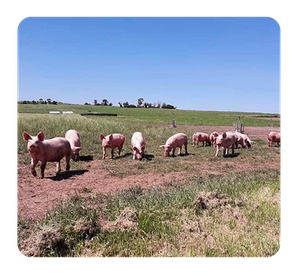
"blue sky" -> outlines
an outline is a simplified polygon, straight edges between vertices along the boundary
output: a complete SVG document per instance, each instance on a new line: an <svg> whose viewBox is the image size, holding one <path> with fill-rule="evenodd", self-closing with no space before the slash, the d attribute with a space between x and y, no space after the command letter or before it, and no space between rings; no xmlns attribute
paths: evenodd
<svg viewBox="0 0 300 274"><path fill-rule="evenodd" d="M136 104L138 98L143 97L147 103L163 102L173 104L179 109L239 111L274 113L280 113L280 28L276 21L271 18L119 18L93 18L26 18L20 24L18 30L18 100L36 100L40 98L79 104L86 102L93 103L94 98L101 102L104 98L116 105L120 101Z"/></svg>

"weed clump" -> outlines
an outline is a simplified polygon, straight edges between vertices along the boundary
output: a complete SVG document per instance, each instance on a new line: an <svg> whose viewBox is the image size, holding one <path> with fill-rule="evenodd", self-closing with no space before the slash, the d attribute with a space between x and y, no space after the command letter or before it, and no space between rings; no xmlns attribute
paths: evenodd
<svg viewBox="0 0 300 274"><path fill-rule="evenodd" d="M25 256L32 257L36 257L49 256L52 251L63 256L68 249L69 246L68 243L61 233L61 229L58 227L43 227L36 233L32 233L29 238L24 241L20 244L19 248Z"/></svg>
<svg viewBox="0 0 300 274"><path fill-rule="evenodd" d="M135 209L130 207L125 207L127 208L124 208L120 214L120 215L115 221L109 222L104 223L101 227L103 230L107 230L109 231L117 229L119 229L122 231L131 229L135 229L137 226L137 220L138 220L136 211Z"/></svg>
<svg viewBox="0 0 300 274"><path fill-rule="evenodd" d="M222 194L218 192L199 192L194 202L193 203L196 209L209 209L218 207L225 206L229 201L228 197L224 194Z"/></svg>

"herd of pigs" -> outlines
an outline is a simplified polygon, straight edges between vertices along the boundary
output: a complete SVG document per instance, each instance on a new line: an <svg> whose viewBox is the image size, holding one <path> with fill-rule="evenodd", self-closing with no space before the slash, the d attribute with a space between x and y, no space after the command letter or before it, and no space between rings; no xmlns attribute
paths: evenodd
<svg viewBox="0 0 300 274"><path fill-rule="evenodd" d="M56 162L56 172L57 176L61 172L60 161L64 156L66 160L66 170L70 170L70 161L71 157L76 162L79 158L79 151L81 150L80 137L79 133L75 130L68 130L65 135L65 137L58 137L51 139L45 140L44 133L40 132L37 136L33 136L23 131L23 137L27 144L27 148L31 157L31 172L35 177L37 174L35 168L38 162L41 161L41 178L44 178L44 172L47 162ZM201 141L203 145L213 145L216 149L215 157L217 157L221 147L223 147L223 156L225 157L228 153L228 149L232 147L232 155L234 152L234 145L237 149L239 143L244 148L251 148L251 143L255 143L246 135L238 132L227 132L219 134L213 131L210 135L198 132L193 135L193 146L198 144ZM161 146L164 150L164 156L169 157L172 150L172 156L174 156L176 148L179 147L179 154L181 154L181 150L184 145L186 155L188 153L187 149L188 141L187 135L183 133L177 133L167 139L166 144ZM121 134L112 134L105 136L101 133L100 138L102 140L103 154L103 159L105 159L106 149L111 148L111 157L114 158L114 149L118 147L118 155L120 156L125 140L125 136ZM131 143L133 151L133 159L141 160L143 158L146 144L143 136L141 132L135 132L132 137ZM280 133L272 132L268 136L268 145L271 146L275 143L280 144Z"/></svg>

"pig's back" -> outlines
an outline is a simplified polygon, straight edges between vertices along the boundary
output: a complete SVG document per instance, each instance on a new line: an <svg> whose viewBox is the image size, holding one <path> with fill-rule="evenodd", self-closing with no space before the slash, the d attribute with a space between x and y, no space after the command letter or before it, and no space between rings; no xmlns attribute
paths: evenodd
<svg viewBox="0 0 300 274"><path fill-rule="evenodd" d="M47 161L53 162L61 160L64 156L70 156L71 152L71 147L69 142L66 138L60 137L55 137L57 138L50 139L43 141L44 147L44 156Z"/></svg>
<svg viewBox="0 0 300 274"><path fill-rule="evenodd" d="M125 136L121 134L115 133L117 134L113 134L113 141L115 145L118 145L124 143L125 139Z"/></svg>
<svg viewBox="0 0 300 274"><path fill-rule="evenodd" d="M75 130L68 130L65 135L65 137L70 143L71 147L80 147L80 137L79 133Z"/></svg>
<svg viewBox="0 0 300 274"><path fill-rule="evenodd" d="M166 145L168 145L172 147L177 147L181 146L185 144L187 144L187 135L183 133L178 133L172 136L167 140Z"/></svg>
<svg viewBox="0 0 300 274"><path fill-rule="evenodd" d="M132 137L131 142L132 146L141 145L141 146L145 144L145 141L143 136L141 132L135 132Z"/></svg>

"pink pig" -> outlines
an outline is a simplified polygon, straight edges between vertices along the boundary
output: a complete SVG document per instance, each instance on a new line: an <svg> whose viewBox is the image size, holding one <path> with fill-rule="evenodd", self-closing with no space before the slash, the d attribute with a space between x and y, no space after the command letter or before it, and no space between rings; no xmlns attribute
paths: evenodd
<svg viewBox="0 0 300 274"><path fill-rule="evenodd" d="M268 146L273 146L273 142L276 142L278 145L279 147L280 141L280 133L274 132L270 132L268 136Z"/></svg>
<svg viewBox="0 0 300 274"><path fill-rule="evenodd" d="M121 151L123 147L123 145L125 141L125 136L121 134L113 134L107 135L105 138L103 134L101 134L100 139L102 140L103 154L103 159L105 159L105 155L106 151L107 148L111 148L111 158L115 157L114 156L114 148L118 147L119 151L118 155L120 156Z"/></svg>
<svg viewBox="0 0 300 274"><path fill-rule="evenodd" d="M217 146L215 144L216 138L217 138L219 134L217 132L213 132L211 133L209 139L210 137L210 141L213 146Z"/></svg>
<svg viewBox="0 0 300 274"><path fill-rule="evenodd" d="M61 170L60 165L60 161L64 156L66 159L66 170L70 169L71 146L69 142L65 138L59 137L47 140L44 139L44 133L40 132L37 136L32 136L25 132L23 132L23 137L26 142L27 140L27 148L30 154L31 158L31 172L35 177L37 174L35 168L38 162L41 161L41 178L44 178L44 172L47 162L56 162L56 174L58 175Z"/></svg>
<svg viewBox="0 0 300 274"><path fill-rule="evenodd" d="M234 146L237 140L237 134L236 134L232 132L226 132L224 133L219 135L216 140L216 144L217 148L215 156L216 158L218 155L218 153L220 149L220 147L222 147L224 148L223 153L224 158L227 154L228 156L228 149L231 145L232 147L232 154L234 154Z"/></svg>
<svg viewBox="0 0 300 274"><path fill-rule="evenodd" d="M197 132L193 134L193 146L196 145L198 145L199 142L202 142L204 147L204 141L206 146L209 145L207 144L211 145L211 142L208 134L199 132Z"/></svg>
<svg viewBox="0 0 300 274"><path fill-rule="evenodd" d="M144 155L145 145L145 141L143 136L141 132L135 132L132 137L131 142L132 147L133 151L133 159L137 158L138 160L142 160L142 158Z"/></svg>
<svg viewBox="0 0 300 274"><path fill-rule="evenodd" d="M168 157L172 149L172 156L174 156L176 147L179 147L179 155L181 154L181 150L183 145L185 146L185 154L188 155L187 146L188 139L186 134L182 133L178 133L172 136L167 140L165 145L163 145L159 146L164 148L164 157Z"/></svg>
<svg viewBox="0 0 300 274"><path fill-rule="evenodd" d="M242 147L243 148L251 148L251 144L255 142L253 140L252 142L246 134L238 133L240 132L235 132L235 135L236 133L238 139L237 139L236 144L236 148L237 148L239 143Z"/></svg>
<svg viewBox="0 0 300 274"><path fill-rule="evenodd" d="M79 159L79 151L81 150L80 143L80 137L79 133L75 130L74 130L71 129L66 132L65 137L70 143L72 152L71 157L74 161L78 161Z"/></svg>

